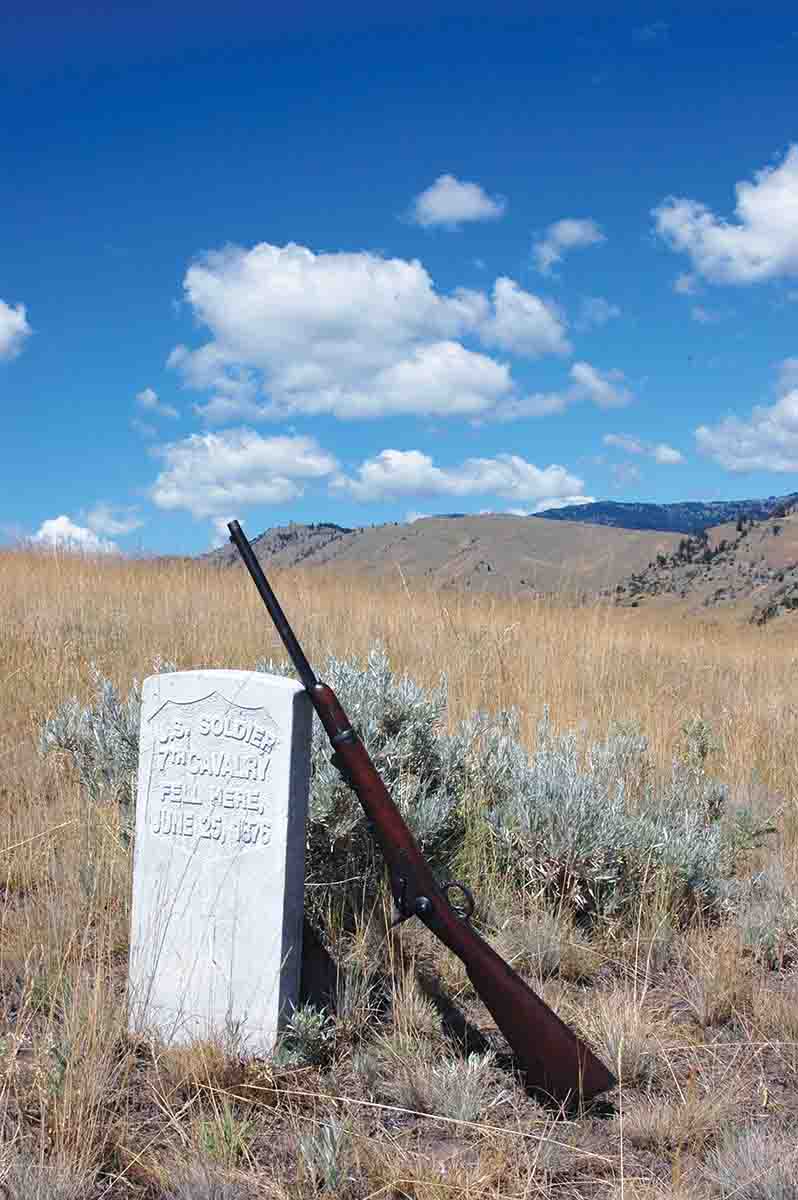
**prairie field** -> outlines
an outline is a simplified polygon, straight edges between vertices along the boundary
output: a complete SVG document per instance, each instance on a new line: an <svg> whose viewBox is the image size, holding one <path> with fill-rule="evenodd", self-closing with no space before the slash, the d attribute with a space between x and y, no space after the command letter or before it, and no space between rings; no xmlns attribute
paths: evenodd
<svg viewBox="0 0 798 1200"><path fill-rule="evenodd" d="M271 582L320 677L329 658L366 660L381 645L393 671L431 694L445 675L447 703L437 730L461 782L450 812L457 845L447 852L477 896L476 926L618 1075L619 1087L583 1110L558 1111L523 1091L495 1028L458 962L413 921L389 932L389 898L378 878L344 901L315 881L313 922L340 967L335 1001L298 1010L273 1061L254 1061L222 1041L175 1049L127 1033L125 1003L132 846L117 785L88 786L65 739L44 753L41 729L72 699L96 707L98 679L109 681L120 699L161 666L248 668L285 655L247 573L191 561L145 561L0 551L0 1195L15 1200L228 1200L330 1197L442 1200L561 1196L795 1198L798 1194L798 644L794 620L757 629L726 613L714 622L669 612L427 590L401 573L380 580L318 569L275 572ZM579 814L607 812L607 821L585 820L583 857L557 824L559 796ZM479 712L489 721L512 709L515 723L501 737L467 723ZM530 765L501 766L509 738L530 755ZM530 819L519 811L512 780L538 798Z"/></svg>

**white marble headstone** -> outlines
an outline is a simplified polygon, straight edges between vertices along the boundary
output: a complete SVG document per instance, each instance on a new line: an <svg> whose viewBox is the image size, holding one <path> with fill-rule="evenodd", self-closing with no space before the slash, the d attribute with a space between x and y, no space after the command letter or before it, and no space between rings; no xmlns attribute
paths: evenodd
<svg viewBox="0 0 798 1200"><path fill-rule="evenodd" d="M288 678L236 670L200 670L150 676L143 683L129 979L130 1029L156 1029L169 1042L239 1035L245 1053L267 1053L273 1048L278 1026L298 997L304 890L304 856L312 709L302 685Z"/></svg>

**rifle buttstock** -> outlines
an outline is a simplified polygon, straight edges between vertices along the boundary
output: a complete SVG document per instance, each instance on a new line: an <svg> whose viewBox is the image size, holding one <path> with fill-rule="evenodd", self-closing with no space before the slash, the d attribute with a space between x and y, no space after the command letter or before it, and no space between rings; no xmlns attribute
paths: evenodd
<svg viewBox="0 0 798 1200"><path fill-rule="evenodd" d="M528 1086L542 1092L559 1102L587 1100L613 1087L617 1081L585 1043L554 1012L453 908L431 871L360 739L338 741L335 752L347 779L371 821L390 872L394 897L404 917L415 915L463 962L470 980L514 1052ZM343 711L328 687L338 710Z"/></svg>

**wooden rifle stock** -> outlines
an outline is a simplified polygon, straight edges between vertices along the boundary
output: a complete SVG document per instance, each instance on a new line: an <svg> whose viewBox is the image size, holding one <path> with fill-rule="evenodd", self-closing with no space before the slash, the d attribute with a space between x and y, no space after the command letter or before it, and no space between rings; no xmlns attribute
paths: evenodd
<svg viewBox="0 0 798 1200"><path fill-rule="evenodd" d="M369 820L388 867L391 887L399 921L416 916L462 961L474 987L511 1047L528 1086L562 1102L586 1101L615 1085L615 1078L586 1045L520 977L474 930L467 919L447 900L448 888L457 886L470 897L463 885L439 885L331 687L317 680L237 520L228 524L231 536L268 609L334 749L333 761L357 796Z"/></svg>

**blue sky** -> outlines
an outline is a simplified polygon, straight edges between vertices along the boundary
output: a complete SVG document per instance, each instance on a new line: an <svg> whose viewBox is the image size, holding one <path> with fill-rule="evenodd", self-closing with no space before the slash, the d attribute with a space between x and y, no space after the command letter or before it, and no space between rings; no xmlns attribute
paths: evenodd
<svg viewBox="0 0 798 1200"><path fill-rule="evenodd" d="M670 500L779 494L798 489L798 21L787 4L759 11L725 6L577 6L561 16L555 5L407 3L375 16L373 6L259 5L47 5L34 2L0 12L3 204L0 244L0 403L3 407L1 536L164 553L207 550L234 515L250 533L292 520L362 525L438 512L531 512L579 498Z"/></svg>

